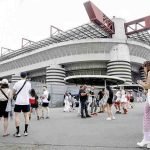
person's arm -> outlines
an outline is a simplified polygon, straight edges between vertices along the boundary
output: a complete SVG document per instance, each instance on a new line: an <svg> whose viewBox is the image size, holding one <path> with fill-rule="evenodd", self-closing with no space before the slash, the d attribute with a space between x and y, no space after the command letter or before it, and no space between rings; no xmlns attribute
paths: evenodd
<svg viewBox="0 0 150 150"><path fill-rule="evenodd" d="M32 87L31 88L31 83L29 81L29 95L31 95L31 91Z"/></svg>
<svg viewBox="0 0 150 150"><path fill-rule="evenodd" d="M8 98L11 100L13 97L13 91L10 89L9 88Z"/></svg>
<svg viewBox="0 0 150 150"><path fill-rule="evenodd" d="M150 84L150 71L149 71L147 76L146 83Z"/></svg>
<svg viewBox="0 0 150 150"><path fill-rule="evenodd" d="M140 80L137 82L145 88L143 89L149 89L150 87L150 72L149 70L147 77L146 82L144 82L141 80Z"/></svg>
<svg viewBox="0 0 150 150"><path fill-rule="evenodd" d="M137 82L145 88L143 89L149 89L150 87L150 83L144 82L141 80Z"/></svg>
<svg viewBox="0 0 150 150"><path fill-rule="evenodd" d="M16 90L14 88L12 91L12 95L15 95L16 94Z"/></svg>
<svg viewBox="0 0 150 150"><path fill-rule="evenodd" d="M81 93L81 96L85 96L89 94L86 93Z"/></svg>
<svg viewBox="0 0 150 150"><path fill-rule="evenodd" d="M13 87L12 92L12 96L16 94L17 90L17 86L16 83Z"/></svg>

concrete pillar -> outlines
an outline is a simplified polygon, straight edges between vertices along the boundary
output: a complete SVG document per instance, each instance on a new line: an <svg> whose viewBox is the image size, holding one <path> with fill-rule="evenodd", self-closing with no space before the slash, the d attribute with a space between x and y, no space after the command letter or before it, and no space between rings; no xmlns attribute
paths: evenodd
<svg viewBox="0 0 150 150"><path fill-rule="evenodd" d="M123 44L117 44L113 46L110 52L110 60L107 65L107 74L111 76L116 76L122 78L126 80L126 83L132 84L131 72L130 57L129 49L127 45L128 44L121 43ZM125 33L124 26L125 21L123 19L117 18L113 18L114 23L115 27L115 33L112 38L114 39L118 39L123 40L125 41L127 38Z"/></svg>
<svg viewBox="0 0 150 150"><path fill-rule="evenodd" d="M51 97L50 106L53 107L58 107L63 106L64 94L66 91L66 86L64 81L65 75L66 77L65 73L65 69L60 65L55 65L53 64L46 68L46 83L48 87L49 92L51 93Z"/></svg>
<svg viewBox="0 0 150 150"><path fill-rule="evenodd" d="M125 40L127 39L127 37L125 33L125 27L124 26L125 20L121 18L115 18L115 17L111 20L114 22L115 30L115 34L112 35L113 40L114 39L118 39Z"/></svg>
<svg viewBox="0 0 150 150"><path fill-rule="evenodd" d="M145 80L146 79L145 75L144 68L141 66L139 70L140 74L141 80Z"/></svg>
<svg viewBox="0 0 150 150"><path fill-rule="evenodd" d="M13 74L11 77L11 82L10 87L13 87L14 84L21 79L20 74Z"/></svg>
<svg viewBox="0 0 150 150"><path fill-rule="evenodd" d="M20 80L21 78L19 74L13 74L11 79L11 83L14 83Z"/></svg>

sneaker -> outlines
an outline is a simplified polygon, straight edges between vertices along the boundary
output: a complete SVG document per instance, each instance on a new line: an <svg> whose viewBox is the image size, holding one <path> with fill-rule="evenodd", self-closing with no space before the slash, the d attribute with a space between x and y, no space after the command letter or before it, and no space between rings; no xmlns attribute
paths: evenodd
<svg viewBox="0 0 150 150"><path fill-rule="evenodd" d="M24 131L24 136L28 136L28 132Z"/></svg>
<svg viewBox="0 0 150 150"><path fill-rule="evenodd" d="M81 118L87 118L85 116L81 116Z"/></svg>
<svg viewBox="0 0 150 150"><path fill-rule="evenodd" d="M148 145L149 148L150 141L148 141L142 140L142 141L137 143L138 146L141 147L145 147L143 146Z"/></svg>
<svg viewBox="0 0 150 150"><path fill-rule="evenodd" d="M14 133L13 135L16 137L21 137L21 134L19 133Z"/></svg>
<svg viewBox="0 0 150 150"><path fill-rule="evenodd" d="M147 144L147 148L150 149L150 144Z"/></svg>
<svg viewBox="0 0 150 150"><path fill-rule="evenodd" d="M86 115L87 119L88 118L92 117L90 115Z"/></svg>
<svg viewBox="0 0 150 150"><path fill-rule="evenodd" d="M49 119L48 115L45 119Z"/></svg>
<svg viewBox="0 0 150 150"><path fill-rule="evenodd" d="M109 117L105 119L108 121L110 121L112 119Z"/></svg>
<svg viewBox="0 0 150 150"><path fill-rule="evenodd" d="M103 113L105 111L100 111L97 113Z"/></svg>
<svg viewBox="0 0 150 150"><path fill-rule="evenodd" d="M119 111L116 111L116 114L119 114Z"/></svg>
<svg viewBox="0 0 150 150"><path fill-rule="evenodd" d="M117 119L113 116L112 119L113 120Z"/></svg>

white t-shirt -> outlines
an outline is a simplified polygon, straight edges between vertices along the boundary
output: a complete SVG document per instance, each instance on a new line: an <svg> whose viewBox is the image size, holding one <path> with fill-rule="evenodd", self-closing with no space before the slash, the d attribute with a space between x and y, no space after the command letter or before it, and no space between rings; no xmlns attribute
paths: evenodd
<svg viewBox="0 0 150 150"><path fill-rule="evenodd" d="M31 84L28 80L22 89L17 96L15 103L17 105L29 105L29 103L30 93L29 95L31 88ZM23 85L25 81L25 79L23 79L15 83L14 87L13 88L16 92L16 93L20 90Z"/></svg>
<svg viewBox="0 0 150 150"><path fill-rule="evenodd" d="M49 103L48 99L47 101L49 92L47 90L43 92L42 99L43 103Z"/></svg>
<svg viewBox="0 0 150 150"><path fill-rule="evenodd" d="M120 101L121 99L121 92L119 91L117 91L115 95L117 96L117 97L116 101Z"/></svg>

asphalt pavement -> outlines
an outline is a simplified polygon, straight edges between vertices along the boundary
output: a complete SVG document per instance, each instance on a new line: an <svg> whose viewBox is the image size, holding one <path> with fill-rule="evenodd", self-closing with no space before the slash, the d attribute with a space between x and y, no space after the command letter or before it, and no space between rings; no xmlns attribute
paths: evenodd
<svg viewBox="0 0 150 150"><path fill-rule="evenodd" d="M115 114L116 120L108 121L106 120L107 114L105 113L99 113L98 115L91 118L81 119L78 114L76 110L69 112L63 112L63 108L50 108L50 118L46 119L36 120L36 116L33 112L29 127L29 135L26 137L22 135L20 138L13 137L13 133L15 133L15 127L14 120L10 120L9 127L10 136L6 137L2 137L2 123L0 123L0 150L136 150L141 149L136 146L136 143L142 139L142 121L143 115L144 103L135 103L134 109L129 109L129 113L125 115L126 114ZM24 123L23 114L21 114L21 127L20 125L21 134L23 134L24 128ZM114 108L112 112L115 112Z"/></svg>

